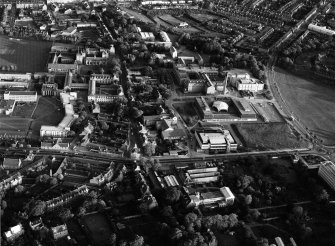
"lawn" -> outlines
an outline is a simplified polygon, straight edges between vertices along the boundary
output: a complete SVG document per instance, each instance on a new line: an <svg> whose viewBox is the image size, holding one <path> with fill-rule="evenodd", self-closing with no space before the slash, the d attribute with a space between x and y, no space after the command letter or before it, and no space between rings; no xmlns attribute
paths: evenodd
<svg viewBox="0 0 335 246"><path fill-rule="evenodd" d="M27 132L31 124L31 119L23 118L9 117L5 117L7 118L0 118L0 133L2 134L7 133L21 135L26 135Z"/></svg>
<svg viewBox="0 0 335 246"><path fill-rule="evenodd" d="M296 148L307 148L308 144L304 142L299 140L293 133L291 129L287 124L283 123L251 123L249 124L235 124L234 127L238 132L242 141L246 147L252 148L273 149Z"/></svg>
<svg viewBox="0 0 335 246"><path fill-rule="evenodd" d="M92 240L93 245L106 245L112 232L113 232L109 223L107 219L103 215L99 213L94 213L96 214L90 214L83 217L81 221L87 229L90 234L90 236Z"/></svg>
<svg viewBox="0 0 335 246"><path fill-rule="evenodd" d="M12 114L12 116L26 118L31 118L35 108L37 104L38 103L32 102L30 103L17 103L14 110Z"/></svg>
<svg viewBox="0 0 335 246"><path fill-rule="evenodd" d="M303 125L307 127L322 140L323 140L325 145L335 145L335 106L334 108L335 100L335 88L321 83L318 81L313 81L298 77L280 69L276 69L275 74L275 80L281 92L282 96L296 117Z"/></svg>
<svg viewBox="0 0 335 246"><path fill-rule="evenodd" d="M50 48L52 44L51 42L35 41L30 41L18 39L11 39L6 36L0 35L0 66L17 66L17 72L41 72L46 71L46 65Z"/></svg>
<svg viewBox="0 0 335 246"><path fill-rule="evenodd" d="M39 132L42 124L43 125L51 125L55 126L63 119L64 115L64 110L62 104L59 100L54 97L41 97L38 102L37 107L32 117L34 121L31 125L31 129L34 137L39 137Z"/></svg>

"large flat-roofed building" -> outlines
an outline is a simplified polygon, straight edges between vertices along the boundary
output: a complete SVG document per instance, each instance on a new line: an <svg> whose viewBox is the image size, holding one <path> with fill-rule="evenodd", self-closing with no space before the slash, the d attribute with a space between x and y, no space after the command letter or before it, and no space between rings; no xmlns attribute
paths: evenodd
<svg viewBox="0 0 335 246"><path fill-rule="evenodd" d="M31 73L21 74L2 73L1 73L0 74L0 88L20 87L22 87L28 88L29 85L32 78L32 74Z"/></svg>
<svg viewBox="0 0 335 246"><path fill-rule="evenodd" d="M187 170L186 175L186 179L184 180L188 183L193 183L200 184L212 182L215 182L219 180L219 174L218 169L217 167L214 167L210 168L203 168L191 169Z"/></svg>
<svg viewBox="0 0 335 246"><path fill-rule="evenodd" d="M199 145L200 149L204 151L215 152L222 152L227 151L225 152L236 151L237 149L237 144L235 140L228 130L218 131L220 130L206 130L200 131L202 130L196 130L195 133L196 139Z"/></svg>
<svg viewBox="0 0 335 246"><path fill-rule="evenodd" d="M97 74L92 74L94 75L91 75L89 83L88 100L90 102L110 103L111 102L118 98L125 98L122 86L118 84L111 84L117 81L118 83L118 78L114 77L108 77L106 74L106 77L102 76L103 75L98 76Z"/></svg>
<svg viewBox="0 0 335 246"><path fill-rule="evenodd" d="M322 163L321 164L318 171L318 175L334 190L335 190L335 164L332 162L330 161L326 161Z"/></svg>
<svg viewBox="0 0 335 246"><path fill-rule="evenodd" d="M196 206L202 205L207 206L205 205L217 204L221 206L233 205L235 198L235 197L229 188L230 187L223 187L217 190L202 192L198 192L197 191L195 195L190 195L191 203L192 204Z"/></svg>
<svg viewBox="0 0 335 246"><path fill-rule="evenodd" d="M37 92L35 91L6 91L4 94L4 100L13 100L17 102L36 102L37 100Z"/></svg>
<svg viewBox="0 0 335 246"><path fill-rule="evenodd" d="M182 86L184 87L184 92L193 93L197 93L214 94L216 90L215 86L207 73L194 71L184 71L186 70L175 69L174 72L176 78L178 83Z"/></svg>
<svg viewBox="0 0 335 246"><path fill-rule="evenodd" d="M73 71L77 71L78 69L78 65L75 58L75 54L71 53L65 53L54 52L56 53L51 53L48 63L48 71L51 72L65 73L72 70Z"/></svg>
<svg viewBox="0 0 335 246"><path fill-rule="evenodd" d="M202 120L208 122L225 122L248 121L257 121L256 113L250 105L245 99L220 98L214 101L210 99L203 97L195 97L195 106ZM224 104L220 103L221 100Z"/></svg>

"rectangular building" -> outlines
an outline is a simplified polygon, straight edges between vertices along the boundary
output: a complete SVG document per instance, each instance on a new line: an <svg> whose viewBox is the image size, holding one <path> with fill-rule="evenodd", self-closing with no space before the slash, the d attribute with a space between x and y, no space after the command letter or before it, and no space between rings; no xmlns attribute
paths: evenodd
<svg viewBox="0 0 335 246"><path fill-rule="evenodd" d="M35 91L6 91L4 94L4 100L13 100L17 102L36 102L37 100L37 92Z"/></svg>

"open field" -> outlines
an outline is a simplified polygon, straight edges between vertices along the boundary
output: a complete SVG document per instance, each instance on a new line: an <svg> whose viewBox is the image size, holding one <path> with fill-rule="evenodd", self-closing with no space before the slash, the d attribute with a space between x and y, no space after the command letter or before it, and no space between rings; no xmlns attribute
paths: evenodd
<svg viewBox="0 0 335 246"><path fill-rule="evenodd" d="M19 117L27 118L31 118L35 108L37 105L37 103L36 102L32 102L30 103L23 103L25 104L20 103L16 104L16 105L12 114L12 116Z"/></svg>
<svg viewBox="0 0 335 246"><path fill-rule="evenodd" d="M155 16L154 18L155 22L162 26L163 26L166 28L174 28L174 30L176 30L181 33L197 33L202 31L190 25L189 26L184 28L180 28L176 27L183 20L179 20L174 17L170 15L164 15L162 16Z"/></svg>
<svg viewBox="0 0 335 246"><path fill-rule="evenodd" d="M26 135L27 132L31 124L31 119L23 118L9 117L5 117L7 118L0 118L0 134L2 135L5 133L21 135Z"/></svg>
<svg viewBox="0 0 335 246"><path fill-rule="evenodd" d="M276 69L275 76L275 81L281 92L282 96L298 120L324 141L324 144L329 145L335 145L335 101L335 88L319 83L295 76L280 69Z"/></svg>
<svg viewBox="0 0 335 246"><path fill-rule="evenodd" d="M63 107L61 103L58 99L51 97L41 97L38 102L38 104L32 118L34 119L33 123L31 125L31 129L34 137L39 137L39 132L42 124L43 125L56 125L62 120L64 116L64 112Z"/></svg>
<svg viewBox="0 0 335 246"><path fill-rule="evenodd" d="M255 148L275 149L294 148L303 148L308 146L308 144L304 142L299 140L293 133L288 125L284 123L252 123L248 124L235 124L234 127L238 132L242 141L243 141L246 147Z"/></svg>
<svg viewBox="0 0 335 246"><path fill-rule="evenodd" d="M18 39L12 39L5 36L0 35L0 66L17 66L17 72L39 72L46 71L46 65L48 57L48 53L52 44L51 42L33 41L29 41Z"/></svg>
<svg viewBox="0 0 335 246"><path fill-rule="evenodd" d="M106 245L111 234L112 234L112 230L107 220L102 214L96 213L97 214L92 214L84 216L82 220L82 222L88 230L90 234L91 239L92 237L93 245Z"/></svg>
<svg viewBox="0 0 335 246"><path fill-rule="evenodd" d="M123 11L127 12L129 15L133 16L137 19L143 22L152 23L154 23L151 19L146 16L145 15L133 10L127 8L121 7L120 7Z"/></svg>

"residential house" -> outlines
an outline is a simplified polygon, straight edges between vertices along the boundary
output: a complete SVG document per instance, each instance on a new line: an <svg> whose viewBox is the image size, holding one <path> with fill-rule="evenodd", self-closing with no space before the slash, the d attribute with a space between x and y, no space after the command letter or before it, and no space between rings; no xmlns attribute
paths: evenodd
<svg viewBox="0 0 335 246"><path fill-rule="evenodd" d="M61 225L59 225L51 228L52 235L55 240L68 236L68 232L67 225L65 224Z"/></svg>

